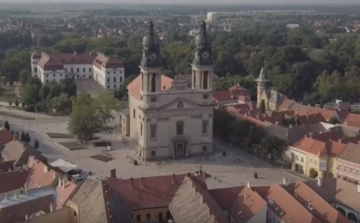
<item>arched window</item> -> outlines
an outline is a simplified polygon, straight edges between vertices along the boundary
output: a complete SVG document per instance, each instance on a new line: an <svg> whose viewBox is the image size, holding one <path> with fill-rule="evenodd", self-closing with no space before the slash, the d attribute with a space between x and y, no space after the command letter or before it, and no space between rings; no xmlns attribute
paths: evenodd
<svg viewBox="0 0 360 223"><path fill-rule="evenodd" d="M208 71L204 71L203 76L203 89L206 89L204 90L208 89L208 84L209 72Z"/></svg>
<svg viewBox="0 0 360 223"><path fill-rule="evenodd" d="M184 106L182 101L180 101L177 106L177 108L183 108Z"/></svg>
<svg viewBox="0 0 360 223"><path fill-rule="evenodd" d="M344 210L345 209L343 209L340 207L335 208L343 215L346 216L346 214Z"/></svg>
<svg viewBox="0 0 360 223"><path fill-rule="evenodd" d="M156 90L156 74L155 73L151 75L151 81L150 79L151 83L151 92L155 92Z"/></svg>
<svg viewBox="0 0 360 223"><path fill-rule="evenodd" d="M176 124L176 132L177 136L182 136L184 133L184 122L182 121L178 121Z"/></svg>
<svg viewBox="0 0 360 223"><path fill-rule="evenodd" d="M358 222L358 220L357 216L353 213L349 212L351 213L348 213L347 218L352 221L354 222Z"/></svg>

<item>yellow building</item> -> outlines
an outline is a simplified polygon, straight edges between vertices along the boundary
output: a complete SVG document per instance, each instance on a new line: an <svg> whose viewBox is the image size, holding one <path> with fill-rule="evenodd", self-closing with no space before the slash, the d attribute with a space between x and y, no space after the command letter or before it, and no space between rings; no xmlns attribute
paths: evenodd
<svg viewBox="0 0 360 223"><path fill-rule="evenodd" d="M305 175L316 178L330 178L336 176L337 168L336 158L341 152L345 147L346 145L338 142L330 141L330 140L325 142L308 137L305 136L290 147L288 152L296 154L295 152L305 154L304 163L303 167ZM296 160L292 161L296 163Z"/></svg>

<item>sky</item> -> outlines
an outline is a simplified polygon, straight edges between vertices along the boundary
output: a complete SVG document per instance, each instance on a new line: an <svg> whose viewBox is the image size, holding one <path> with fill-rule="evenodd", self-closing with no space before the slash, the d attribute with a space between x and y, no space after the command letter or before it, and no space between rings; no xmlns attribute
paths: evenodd
<svg viewBox="0 0 360 223"><path fill-rule="evenodd" d="M360 0L194 0L135 0L101 0L100 3L112 3L141 4L161 3L166 4L226 4L269 4L273 3L290 5L288 4L313 4L311 5L318 4L360 4ZM75 3L73 2L80 3L99 2L99 0L75 0L77 1L71 0L0 0L0 3L34 3L38 2L45 3Z"/></svg>

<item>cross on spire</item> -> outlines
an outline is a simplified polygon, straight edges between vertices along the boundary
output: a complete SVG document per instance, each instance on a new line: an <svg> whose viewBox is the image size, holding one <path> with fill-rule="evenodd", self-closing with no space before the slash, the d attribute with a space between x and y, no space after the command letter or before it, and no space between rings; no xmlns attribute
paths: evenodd
<svg viewBox="0 0 360 223"><path fill-rule="evenodd" d="M201 26L201 30L199 31L203 34L206 33L206 22L204 21L202 21Z"/></svg>
<svg viewBox="0 0 360 223"><path fill-rule="evenodd" d="M154 25L152 21L150 21L149 30L149 34L150 36L154 36Z"/></svg>

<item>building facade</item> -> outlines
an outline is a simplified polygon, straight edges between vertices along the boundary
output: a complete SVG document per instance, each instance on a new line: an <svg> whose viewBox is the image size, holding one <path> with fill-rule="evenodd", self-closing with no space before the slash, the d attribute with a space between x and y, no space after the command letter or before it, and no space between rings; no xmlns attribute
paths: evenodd
<svg viewBox="0 0 360 223"><path fill-rule="evenodd" d="M96 54L55 54L49 55L45 53L34 52L31 56L31 72L33 77L38 77L42 83L59 82L67 77L75 80L80 79L93 79L105 89L115 91L120 89L125 79L125 73L123 65L121 61L117 59L108 57L100 53Z"/></svg>
<svg viewBox="0 0 360 223"><path fill-rule="evenodd" d="M212 89L212 80L213 62L211 58L211 44L206 29L206 25L204 21L201 26L200 34L196 38L196 46L191 75L176 75L173 80L161 74L162 66L161 68L159 39L155 35L152 22L150 25L149 33L143 38L143 55L140 67L140 75L132 82L128 85L129 99L130 137L136 140L138 144L139 155L144 160L153 160L184 157L196 154L212 153L213 149L213 136L212 132L213 118Z"/></svg>

